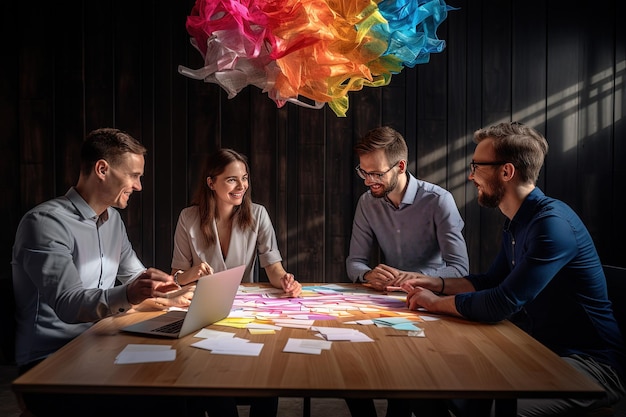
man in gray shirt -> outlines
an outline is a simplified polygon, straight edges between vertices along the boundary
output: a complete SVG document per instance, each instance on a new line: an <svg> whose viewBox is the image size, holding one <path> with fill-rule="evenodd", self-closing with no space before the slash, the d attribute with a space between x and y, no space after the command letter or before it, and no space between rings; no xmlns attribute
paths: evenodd
<svg viewBox="0 0 626 417"><path fill-rule="evenodd" d="M419 274L441 277L443 293L444 277L459 277L469 274L469 262L466 244L462 232L464 223L451 193L436 185L417 179L407 171L408 148L402 134L389 127L378 127L366 133L354 148L360 162L355 170L369 188L359 199L355 212L349 254L346 260L347 275L354 282L365 282L375 289L383 291L392 286L399 287L402 282ZM372 400L345 398L352 416L363 417L377 417L376 410ZM411 416L410 402L399 399L388 399L387 417ZM449 415L446 407L432 401L422 400L419 405L426 415ZM372 268L368 265L373 248L376 241L382 251L384 262Z"/></svg>
<svg viewBox="0 0 626 417"><path fill-rule="evenodd" d="M93 131L87 136L81 151L81 167L78 182L65 195L42 203L25 214L18 227L12 255L12 274L16 307L16 362L22 374L62 347L102 318L125 312L147 300L178 287L171 275L154 268L146 269L133 250L118 210L126 208L132 192L141 190L141 180L144 170L145 147L129 135L116 129L105 128ZM120 408L120 402L109 396L66 396L54 394L35 394L32 398L26 394L23 399L28 410L36 415L109 415ZM151 411L158 412L170 407L157 406L160 401L148 400L126 403L124 412L137 415L156 403Z"/></svg>
<svg viewBox="0 0 626 417"><path fill-rule="evenodd" d="M457 277L469 274L469 263L466 245L462 232L464 223L451 193L437 185L417 179L407 170L408 148L402 135L390 127L379 127L368 132L354 148L360 162L355 171L370 189L359 198L354 217L349 255L346 261L347 274L353 282L367 282L379 290L385 290L387 286L396 286L409 277L407 273L413 272L442 277ZM376 241L384 257L384 263L371 268L369 264L370 255Z"/></svg>

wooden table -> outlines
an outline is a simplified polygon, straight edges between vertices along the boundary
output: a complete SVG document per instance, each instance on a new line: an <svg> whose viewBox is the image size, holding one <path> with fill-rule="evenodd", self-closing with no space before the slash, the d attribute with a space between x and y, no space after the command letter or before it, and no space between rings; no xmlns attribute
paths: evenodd
<svg viewBox="0 0 626 417"><path fill-rule="evenodd" d="M409 337L405 331L371 325L346 325L341 322L381 316L379 314L357 313L352 317L316 322L319 326L350 326L370 336L375 342L333 342L332 348L319 355L284 353L283 348L289 338L317 338L312 330L285 328L271 335L251 335L246 330L214 325L209 328L233 332L239 337L265 344L259 357L214 355L209 351L189 346L199 340L190 335L179 340L143 337L119 332L120 327L160 313L128 313L105 319L13 382L13 389L18 396L23 393L46 393L168 395L324 397L403 398L484 398L507 399L563 396L592 397L602 395L601 387L578 372L556 355L508 321L495 324L483 324L442 316L437 320L419 323L427 337ZM129 343L166 344L177 349L176 361L168 362L116 365L114 361L119 352Z"/></svg>

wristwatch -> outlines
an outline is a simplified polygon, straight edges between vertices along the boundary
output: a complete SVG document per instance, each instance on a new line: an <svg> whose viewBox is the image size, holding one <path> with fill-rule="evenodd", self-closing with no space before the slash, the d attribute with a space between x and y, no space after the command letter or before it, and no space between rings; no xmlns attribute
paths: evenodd
<svg viewBox="0 0 626 417"><path fill-rule="evenodd" d="M183 286L179 283L178 279L178 275L182 274L185 271L179 270L173 275L174 282L180 287L181 286Z"/></svg>

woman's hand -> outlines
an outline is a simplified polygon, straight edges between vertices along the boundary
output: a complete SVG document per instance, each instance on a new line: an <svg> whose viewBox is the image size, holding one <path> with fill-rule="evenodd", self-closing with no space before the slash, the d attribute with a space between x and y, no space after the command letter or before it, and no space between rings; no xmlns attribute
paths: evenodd
<svg viewBox="0 0 626 417"><path fill-rule="evenodd" d="M176 278L179 284L182 286L194 283L201 277L206 275L210 275L214 273L213 268L209 264L205 262L201 262L200 264L194 265L185 271L178 272Z"/></svg>
<svg viewBox="0 0 626 417"><path fill-rule="evenodd" d="M294 275L289 273L285 273L285 274L281 279L281 285L283 290L288 297L297 297L301 294L302 290L302 286L299 282L295 280Z"/></svg>

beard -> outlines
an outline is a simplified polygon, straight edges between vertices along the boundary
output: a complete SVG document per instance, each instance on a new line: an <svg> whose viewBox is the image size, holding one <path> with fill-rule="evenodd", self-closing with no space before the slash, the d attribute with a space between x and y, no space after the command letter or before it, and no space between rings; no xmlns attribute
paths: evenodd
<svg viewBox="0 0 626 417"><path fill-rule="evenodd" d="M487 185L492 192L490 193L486 191L484 187L482 193L479 193L478 198L478 202L481 206L490 208L494 208L498 207L504 195L505 191L504 184L498 179L489 181Z"/></svg>
<svg viewBox="0 0 626 417"><path fill-rule="evenodd" d="M394 172L393 171L393 176L388 184L380 184L384 186L381 190L375 191L370 188L371 195L376 198L384 198L396 188L398 183L398 174Z"/></svg>

